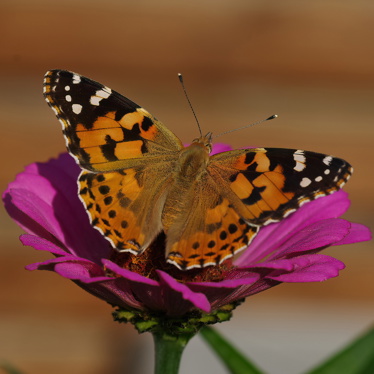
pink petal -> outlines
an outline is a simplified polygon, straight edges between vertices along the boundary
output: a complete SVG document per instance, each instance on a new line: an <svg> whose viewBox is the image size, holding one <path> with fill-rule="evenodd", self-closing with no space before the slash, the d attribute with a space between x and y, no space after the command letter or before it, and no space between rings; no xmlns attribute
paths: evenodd
<svg viewBox="0 0 374 374"><path fill-rule="evenodd" d="M102 262L105 267L105 268L112 271L116 274L124 278L133 281L131 282L143 283L151 286L155 286L158 285L158 282L149 278L143 276L139 274L126 269L122 268L115 263L109 260L103 258Z"/></svg>
<svg viewBox="0 0 374 374"><path fill-rule="evenodd" d="M106 281L106 280L113 279L112 277L107 277L103 271L100 267L93 263L88 261L85 262L76 260L71 262L66 262L66 261L58 263L54 266L54 271L60 275L68 279L77 280L87 283Z"/></svg>
<svg viewBox="0 0 374 374"><path fill-rule="evenodd" d="M274 252L290 238L303 228L313 223L326 219L338 217L348 209L349 205L348 194L341 190L328 196L322 197L310 202L306 203L295 212L285 219L279 222L270 224L262 228L249 247L233 264L240 266L257 262L264 258L270 253Z"/></svg>
<svg viewBox="0 0 374 374"><path fill-rule="evenodd" d="M35 235L48 237L48 239L53 241L54 237L63 242L64 236L58 221L56 219L54 213L53 208L50 206L37 195L25 189L10 189L5 201L5 205L9 213L12 217L25 231Z"/></svg>
<svg viewBox="0 0 374 374"><path fill-rule="evenodd" d="M80 260L84 262L87 260L85 259L80 259L73 255L66 255L66 256L55 258L49 259L45 261L35 263L27 265L25 268L30 271L37 270L49 270L54 271L54 267L57 263L69 261L75 261Z"/></svg>
<svg viewBox="0 0 374 374"><path fill-rule="evenodd" d="M355 223L350 223L351 225L348 235L340 241L332 244L333 245L339 245L356 243L357 242L368 241L372 239L372 236L369 228L361 224Z"/></svg>
<svg viewBox="0 0 374 374"><path fill-rule="evenodd" d="M120 267L116 264L108 260L102 260L106 268L112 271L122 277L117 279L116 285L120 287L119 289L125 290L125 295L132 295L144 307L146 307L151 310L155 310L166 311L161 287L157 281L147 278L141 275Z"/></svg>
<svg viewBox="0 0 374 374"><path fill-rule="evenodd" d="M213 143L213 145L211 155L228 151L232 150L232 147L224 143Z"/></svg>
<svg viewBox="0 0 374 374"><path fill-rule="evenodd" d="M312 282L323 281L339 275L339 270L344 269L345 265L340 261L329 256L318 254L312 255L305 255L293 258L288 260L294 268L287 273L273 274L268 275L267 278L283 282Z"/></svg>
<svg viewBox="0 0 374 374"><path fill-rule="evenodd" d="M177 281L172 277L163 271L157 270L160 280L160 284L163 289L163 298L166 308L170 314L175 315L183 315L186 311L190 310L192 306L202 310L206 312L210 312L211 308L209 301L203 293L193 291L186 285ZM183 302L184 299L187 303Z"/></svg>
<svg viewBox="0 0 374 374"><path fill-rule="evenodd" d="M338 242L345 238L349 233L351 226L350 222L346 221L347 220L332 218L334 219L324 219L326 220L316 222L301 230L281 246L274 253L269 256L269 259L281 258L282 257L294 253L298 253L326 247Z"/></svg>
<svg viewBox="0 0 374 374"><path fill-rule="evenodd" d="M67 254L67 252L49 241L40 237L28 234L24 234L20 236L20 239L23 245L30 246L38 250L48 251L49 252L56 255L61 255L63 256Z"/></svg>
<svg viewBox="0 0 374 374"><path fill-rule="evenodd" d="M4 201L8 212L17 223L28 232L44 238L58 245L63 242L70 252L99 263L101 258L108 257L111 247L108 241L96 230L90 225L88 216L77 194L77 180L79 168L71 156L65 154L56 159L44 164L33 164L28 166L25 172L18 175L15 181L10 184L4 195Z"/></svg>

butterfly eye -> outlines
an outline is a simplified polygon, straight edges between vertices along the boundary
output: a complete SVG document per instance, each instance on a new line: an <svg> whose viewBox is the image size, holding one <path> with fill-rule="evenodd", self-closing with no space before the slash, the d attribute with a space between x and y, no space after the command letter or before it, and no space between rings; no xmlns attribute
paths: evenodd
<svg viewBox="0 0 374 374"><path fill-rule="evenodd" d="M210 154L211 150L212 152L212 147L211 143L206 143L205 146L208 150Z"/></svg>

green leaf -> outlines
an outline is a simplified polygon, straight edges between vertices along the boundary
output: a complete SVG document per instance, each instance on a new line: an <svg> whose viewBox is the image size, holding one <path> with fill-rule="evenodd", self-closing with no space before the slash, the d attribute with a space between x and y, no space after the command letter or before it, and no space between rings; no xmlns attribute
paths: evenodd
<svg viewBox="0 0 374 374"><path fill-rule="evenodd" d="M215 329L211 327L205 326L200 331L201 335L220 358L226 366L231 374L263 374L263 372L261 371L253 364L241 353L219 334Z"/></svg>
<svg viewBox="0 0 374 374"><path fill-rule="evenodd" d="M374 328L373 328L345 348L330 358L320 366L306 373L309 374L370 374L374 373Z"/></svg>

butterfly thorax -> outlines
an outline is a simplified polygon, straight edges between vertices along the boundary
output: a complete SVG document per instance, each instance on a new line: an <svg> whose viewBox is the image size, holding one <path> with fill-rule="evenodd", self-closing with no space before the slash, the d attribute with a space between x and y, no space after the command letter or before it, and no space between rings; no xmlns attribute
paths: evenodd
<svg viewBox="0 0 374 374"><path fill-rule="evenodd" d="M180 217L181 212L187 211L186 204L190 204L192 196L189 195L194 194L194 185L201 183L201 181L206 175L207 171L206 171L209 160L209 154L211 149L210 134L206 135L208 136L194 140L190 146L186 147L181 150L177 165L173 172L172 183L166 198L163 210L162 221L164 230L166 230L175 223L176 217Z"/></svg>
<svg viewBox="0 0 374 374"><path fill-rule="evenodd" d="M205 136L204 138L200 138L195 141L189 146L183 149L180 154L177 171L177 178L182 178L180 179L187 180L192 179L191 182L205 172L209 159L210 147L210 143L206 141Z"/></svg>

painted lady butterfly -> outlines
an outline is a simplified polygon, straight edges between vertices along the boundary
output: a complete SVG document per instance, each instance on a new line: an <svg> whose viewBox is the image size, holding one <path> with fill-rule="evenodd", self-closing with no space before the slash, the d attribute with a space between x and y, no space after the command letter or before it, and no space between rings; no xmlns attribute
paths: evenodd
<svg viewBox="0 0 374 374"><path fill-rule="evenodd" d="M118 251L126 251L136 254L143 253L161 231L166 233L166 260L183 270L218 264L248 246L261 226L283 219L307 201L333 193L342 187L352 173L352 167L342 159L308 151L271 148L239 149L210 156L212 135L208 134L195 140L187 147L169 130L146 110L109 88L72 72L60 70L47 71L44 82L44 96L62 124L68 150L83 169L78 180L80 197L89 215L92 225L102 233Z"/></svg>

